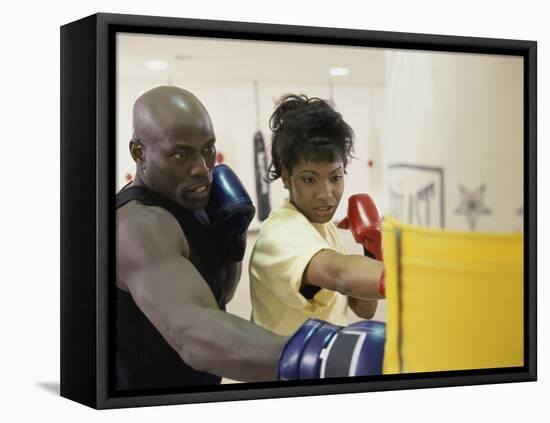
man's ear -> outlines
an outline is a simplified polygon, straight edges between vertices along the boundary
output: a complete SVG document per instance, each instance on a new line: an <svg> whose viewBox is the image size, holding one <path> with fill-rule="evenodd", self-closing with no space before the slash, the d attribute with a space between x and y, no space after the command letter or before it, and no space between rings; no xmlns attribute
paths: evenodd
<svg viewBox="0 0 550 423"><path fill-rule="evenodd" d="M129 147L130 153L133 159L136 163L138 167L143 167L143 166L145 159L145 155L143 143L139 139L133 138L130 140Z"/></svg>
<svg viewBox="0 0 550 423"><path fill-rule="evenodd" d="M286 167L283 167L281 172L281 176L283 183L284 188L288 190L290 189L290 175Z"/></svg>

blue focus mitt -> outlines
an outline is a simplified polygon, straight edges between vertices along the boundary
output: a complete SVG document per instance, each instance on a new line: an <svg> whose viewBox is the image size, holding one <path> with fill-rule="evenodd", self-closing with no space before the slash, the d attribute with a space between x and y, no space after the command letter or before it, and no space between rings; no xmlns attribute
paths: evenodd
<svg viewBox="0 0 550 423"><path fill-rule="evenodd" d="M343 327L330 324L321 320L309 319L293 335L285 346L279 360L279 380L309 379L353 376L378 375L382 373L385 341L385 323L371 320L365 320Z"/></svg>

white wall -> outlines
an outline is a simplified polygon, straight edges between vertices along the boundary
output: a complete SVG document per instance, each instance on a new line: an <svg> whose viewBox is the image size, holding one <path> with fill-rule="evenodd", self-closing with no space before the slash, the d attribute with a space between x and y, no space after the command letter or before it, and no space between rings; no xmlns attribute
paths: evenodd
<svg viewBox="0 0 550 423"><path fill-rule="evenodd" d="M521 231L523 227L523 63L522 57L404 51L397 50L387 53L387 96L383 143L387 166L398 164L441 168L443 184L437 172L407 168L391 168L388 172L386 195L393 195L392 212L396 217L414 224L465 231ZM432 182L435 188L432 193L423 190ZM425 216L429 207L431 221ZM436 219L441 213L444 219Z"/></svg>

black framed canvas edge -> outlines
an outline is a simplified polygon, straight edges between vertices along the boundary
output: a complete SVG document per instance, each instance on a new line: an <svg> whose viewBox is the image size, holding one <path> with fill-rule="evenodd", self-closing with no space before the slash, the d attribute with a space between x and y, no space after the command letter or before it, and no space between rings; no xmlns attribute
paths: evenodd
<svg viewBox="0 0 550 423"><path fill-rule="evenodd" d="M537 379L536 322L536 266L537 226L536 177L537 43L530 41L295 26L99 13L61 27L61 326L61 395L94 408L110 408L344 393L527 381L533 381ZM526 208L524 261L525 265L524 325L525 341L525 366L518 368L493 369L398 375L364 378L315 381L254 383L226 385L194 392L153 395L111 396L108 384L109 341L107 337L109 317L109 281L114 273L111 237L114 232L114 219L110 218L114 207L114 150L115 118L114 37L117 32L130 32L298 42L461 52L522 55L524 59L524 148L524 203Z"/></svg>

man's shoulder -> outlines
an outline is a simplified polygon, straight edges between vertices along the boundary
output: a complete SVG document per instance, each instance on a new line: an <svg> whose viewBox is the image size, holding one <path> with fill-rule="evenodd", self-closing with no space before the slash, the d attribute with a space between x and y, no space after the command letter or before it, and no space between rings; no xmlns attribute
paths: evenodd
<svg viewBox="0 0 550 423"><path fill-rule="evenodd" d="M124 235L134 238L166 237L168 235L184 235L175 217L168 211L162 207L147 205L137 200L132 200L116 210L116 219L117 233L119 236Z"/></svg>

